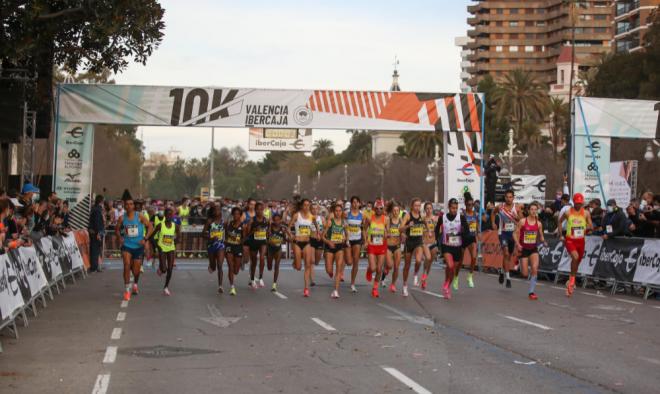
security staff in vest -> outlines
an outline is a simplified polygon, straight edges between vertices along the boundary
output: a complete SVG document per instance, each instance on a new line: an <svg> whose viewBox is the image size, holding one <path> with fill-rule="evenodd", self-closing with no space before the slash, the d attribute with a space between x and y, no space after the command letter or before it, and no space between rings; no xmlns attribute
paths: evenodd
<svg viewBox="0 0 660 394"><path fill-rule="evenodd" d="M626 217L622 209L617 206L615 199L609 199L607 202L607 212L602 220L602 232L603 230L602 239L610 239L615 237L619 237L624 235L626 227Z"/></svg>

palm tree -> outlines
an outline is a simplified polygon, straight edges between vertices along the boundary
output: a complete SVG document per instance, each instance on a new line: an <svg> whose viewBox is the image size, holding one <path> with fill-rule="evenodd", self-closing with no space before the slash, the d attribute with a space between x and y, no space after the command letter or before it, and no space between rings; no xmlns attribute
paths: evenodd
<svg viewBox="0 0 660 394"><path fill-rule="evenodd" d="M404 143L404 149L407 156L413 158L433 158L435 155L435 146L438 145L441 149L443 145L443 136L442 132L437 132L429 131L427 132L413 132L405 133L402 138Z"/></svg>
<svg viewBox="0 0 660 394"><path fill-rule="evenodd" d="M314 142L314 149L312 152L312 156L314 159L318 159L331 156L335 154L335 153L332 147L333 146L333 142L327 139L320 139Z"/></svg>
<svg viewBox="0 0 660 394"><path fill-rule="evenodd" d="M550 103L550 126L551 140L553 148L553 158L556 160L560 145L563 145L564 139L568 132L569 119L568 115L569 111L568 104L563 102L564 101L556 97L552 97Z"/></svg>
<svg viewBox="0 0 660 394"><path fill-rule="evenodd" d="M522 135L524 123L528 121L541 123L544 120L549 110L550 104L547 88L544 84L538 82L531 72L517 69L507 74L493 95L493 99L496 106L496 115L499 120L506 120L514 127L514 135L521 140L525 137Z"/></svg>

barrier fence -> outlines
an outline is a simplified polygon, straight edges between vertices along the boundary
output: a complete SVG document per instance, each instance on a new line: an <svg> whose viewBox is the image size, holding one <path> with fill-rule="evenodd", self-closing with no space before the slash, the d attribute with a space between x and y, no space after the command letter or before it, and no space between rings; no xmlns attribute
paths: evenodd
<svg viewBox="0 0 660 394"><path fill-rule="evenodd" d="M21 321L24 327L28 326L28 312L37 317L37 302L46 307L46 298L53 300L53 288L60 294L60 287L65 288L67 277L75 283L75 274L86 276L86 269L89 265L88 247L89 241L87 231L79 230L62 236L50 236L32 240L34 245L11 250L5 254L0 256L0 330L7 328L18 338L17 319Z"/></svg>

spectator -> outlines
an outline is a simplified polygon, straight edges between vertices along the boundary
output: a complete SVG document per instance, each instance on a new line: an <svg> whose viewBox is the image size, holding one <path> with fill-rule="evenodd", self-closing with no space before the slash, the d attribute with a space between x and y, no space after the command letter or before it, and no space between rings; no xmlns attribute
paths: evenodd
<svg viewBox="0 0 660 394"><path fill-rule="evenodd" d="M617 205L614 199L607 200L607 212L603 218L600 227L602 229L600 233L603 239L609 239L622 236L625 234L626 228L626 218L624 213Z"/></svg>
<svg viewBox="0 0 660 394"><path fill-rule="evenodd" d="M570 202L570 195L566 193L562 195L560 199L561 207L558 211L555 212L555 227L559 230L558 226L559 220L572 206ZM565 230L566 222L565 220L564 222L561 229L562 233Z"/></svg>
<svg viewBox="0 0 660 394"><path fill-rule="evenodd" d="M554 215L553 204L547 204L545 208L539 213L539 219L541 220L544 232L550 233L554 233L556 230L556 223Z"/></svg>
<svg viewBox="0 0 660 394"><path fill-rule="evenodd" d="M103 201L104 199L102 195L97 195L95 199L95 203L91 211L89 221L88 230L90 238L90 272L101 272L99 264L99 258L101 254L102 241L105 234L103 215Z"/></svg>
<svg viewBox="0 0 660 394"><path fill-rule="evenodd" d="M601 199L594 199L589 202L589 210L592 218L593 228L593 232L596 234L603 234L603 230L602 226L604 214L605 213L601 207Z"/></svg>
<svg viewBox="0 0 660 394"><path fill-rule="evenodd" d="M486 203L495 203L495 194L496 186L498 178L498 172L501 171L501 167L495 158L494 154L490 154L489 159L485 166L485 184L486 194L485 199Z"/></svg>

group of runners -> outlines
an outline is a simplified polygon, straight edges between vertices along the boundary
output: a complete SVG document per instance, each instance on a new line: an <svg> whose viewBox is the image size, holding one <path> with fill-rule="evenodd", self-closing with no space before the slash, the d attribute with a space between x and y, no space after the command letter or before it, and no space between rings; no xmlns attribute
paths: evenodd
<svg viewBox="0 0 660 394"><path fill-rule="evenodd" d="M326 208L303 197L281 212L267 210L264 203L249 199L245 207L232 207L226 219L219 203L211 207L203 232L207 244L209 273L217 272L218 293L224 293L224 265L226 261L230 295L236 296L236 276L249 263L249 287L253 289L264 288L264 270L273 271L272 291L276 293L284 245L291 247L294 269L304 272L303 297L309 297L314 286L315 267L324 257L326 274L335 282L330 297L339 299L345 266L350 267L350 291L355 294L360 258L365 251L368 263L365 276L371 287L371 297L379 297L381 287L395 294L401 276L401 295L408 296L410 270L413 266L413 285L423 289L427 288L432 265L440 254L446 267L442 291L444 299L450 299L459 286L459 274L464 262L468 267L466 283L469 288L475 287L474 272L477 261L477 237L482 228L480 211L471 195L466 192L461 208L458 200L453 198L446 203L444 212L436 213L432 203L413 198L407 209L395 201L377 200L364 209L360 197L354 196L347 202L336 200ZM138 293L138 286L146 244L158 251L159 264L157 272L165 275L164 295L171 295L169 288L175 263L176 243L180 230L173 207L166 207L150 218L139 210L130 196L124 197L125 213L119 219L115 230L120 241L124 268L125 300ZM539 261L539 246L545 243L543 227L538 218L539 204L535 202L525 207L514 204L514 191L506 191L504 203L492 210L490 221L493 230L498 231L502 254L502 267L499 274L499 283L511 289L510 273L518 261L522 276L530 279L528 299L537 300L535 290ZM566 222L561 238L572 259L571 272L566 289L567 297L573 294L578 266L584 254L584 237L592 227L589 212L584 209L584 197L578 193L573 198L573 206L560 216L560 226Z"/></svg>

